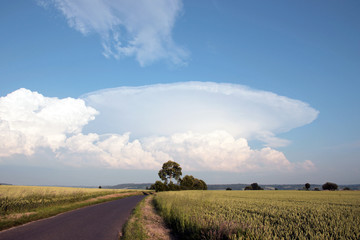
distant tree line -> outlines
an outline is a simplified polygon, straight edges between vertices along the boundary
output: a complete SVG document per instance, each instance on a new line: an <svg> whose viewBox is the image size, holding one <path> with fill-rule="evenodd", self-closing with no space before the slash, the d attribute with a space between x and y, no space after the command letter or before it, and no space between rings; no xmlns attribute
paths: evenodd
<svg viewBox="0 0 360 240"><path fill-rule="evenodd" d="M203 180L195 178L191 175L185 175L182 179L181 177L182 173L182 169L178 163L169 160L168 162L164 163L161 170L159 170L158 175L162 181L157 181L151 185L150 189L157 191L155 192L168 191L191 190L207 190L207 184ZM176 184L171 180L176 179Z"/></svg>

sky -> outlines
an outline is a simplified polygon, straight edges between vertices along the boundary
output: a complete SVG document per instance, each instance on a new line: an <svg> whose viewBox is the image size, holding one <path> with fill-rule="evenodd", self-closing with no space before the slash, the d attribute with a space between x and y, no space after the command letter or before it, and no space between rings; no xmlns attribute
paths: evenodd
<svg viewBox="0 0 360 240"><path fill-rule="evenodd" d="M355 0L343 1L284 1L156 0L152 1L112 0L29 0L5 0L0 2L0 182L21 185L51 185L84 186L111 185L122 183L149 183L159 180L157 173L165 161L174 160L182 166L183 175L190 174L210 184L246 183L275 184L324 183L328 181L340 184L360 184L360 93L360 2Z"/></svg>

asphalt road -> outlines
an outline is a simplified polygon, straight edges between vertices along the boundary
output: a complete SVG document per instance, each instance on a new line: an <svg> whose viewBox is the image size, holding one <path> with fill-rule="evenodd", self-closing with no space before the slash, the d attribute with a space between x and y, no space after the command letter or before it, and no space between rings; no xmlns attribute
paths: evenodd
<svg viewBox="0 0 360 240"><path fill-rule="evenodd" d="M91 206L68 212L49 218L37 221L7 230L0 231L0 240L83 240L113 240L118 239L118 235L127 219L130 215L132 210L136 205L140 201L145 197L142 195L138 195Z"/></svg>

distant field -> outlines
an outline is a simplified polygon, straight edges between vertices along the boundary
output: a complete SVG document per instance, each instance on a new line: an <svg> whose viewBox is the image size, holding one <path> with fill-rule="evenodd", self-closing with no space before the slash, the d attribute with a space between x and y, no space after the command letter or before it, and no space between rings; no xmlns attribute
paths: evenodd
<svg viewBox="0 0 360 240"><path fill-rule="evenodd" d="M92 204L105 201L115 198L120 198L130 194L132 195L141 194L141 191L131 190L119 190L107 189L85 188L52 187L41 187L0 185L0 230L16 225L24 223L29 221L51 216L65 211Z"/></svg>
<svg viewBox="0 0 360 240"><path fill-rule="evenodd" d="M161 214L170 225L185 238L190 239L306 239L360 239L360 191L355 191L183 191L179 192L161 192L155 198L155 203Z"/></svg>

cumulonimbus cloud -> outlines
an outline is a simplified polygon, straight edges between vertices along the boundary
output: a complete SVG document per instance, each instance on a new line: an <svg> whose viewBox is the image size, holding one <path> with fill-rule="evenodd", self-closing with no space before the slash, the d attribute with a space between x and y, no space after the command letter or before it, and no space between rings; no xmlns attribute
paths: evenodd
<svg viewBox="0 0 360 240"><path fill-rule="evenodd" d="M43 6L47 6L51 5L60 10L67 20L69 26L75 29L85 35L92 33L96 33L100 36L104 50L103 53L105 57L113 57L117 59L126 56L134 56L142 67L160 59L166 59L177 65L185 64L188 54L186 50L175 43L172 38L172 30L176 20L182 9L182 4L181 0L139 0L135 1L131 0L94 0L90 1L84 0L52 0L51 3L45 1L39 0L38 3Z"/></svg>
<svg viewBox="0 0 360 240"><path fill-rule="evenodd" d="M186 170L217 170L241 172L250 171L287 171L297 169L310 170L315 168L314 164L309 160L298 163L291 163L283 153L272 148L272 145L285 144L286 140L277 138L275 135L309 123L317 117L318 112L305 103L268 92L254 90L240 85L197 82L188 82L138 87L126 87L103 90L87 94L80 99L68 98L62 99L45 97L37 92L21 89L0 98L0 158L4 159L15 154L32 155L42 148L50 149L56 158L66 164L76 166L98 166L128 169L158 169L164 161L171 159L178 161ZM247 139L257 139L263 141L266 146L260 149L251 149Z"/></svg>
<svg viewBox="0 0 360 240"><path fill-rule="evenodd" d="M86 106L84 101L80 99L67 98L63 99L45 97L38 93L23 88L0 98L0 156L8 156L14 154L22 154L31 155L40 147L48 147L55 151L61 147L69 135L77 134L82 131L82 127L95 118L97 111L93 108Z"/></svg>
<svg viewBox="0 0 360 240"><path fill-rule="evenodd" d="M252 89L242 85L234 84L207 82L184 82L182 83L163 84L135 87L124 87L102 90L84 95L84 99L88 104L102 113L86 127L87 131L96 131L102 133L114 132L118 133L131 132L134 137L139 138L154 135L169 135L189 131L200 133L207 133L219 130L226 131L236 138L257 139L264 142L269 146L276 147L288 144L288 140L276 138L276 135L307 124L315 120L319 112L305 103L269 92Z"/></svg>

